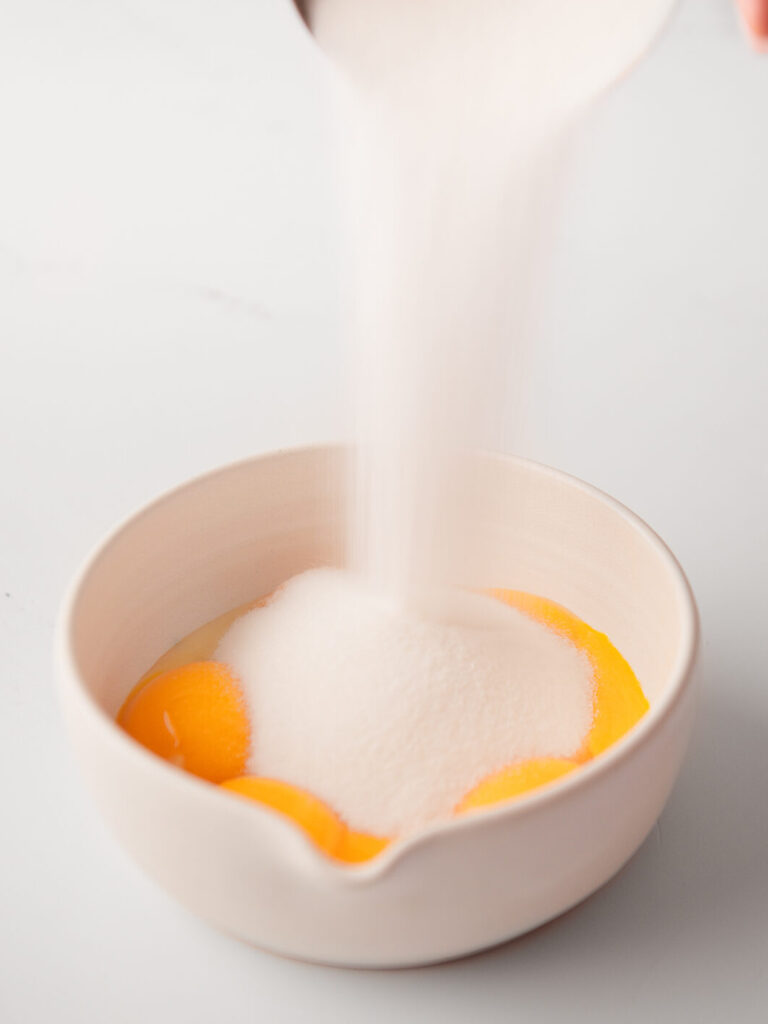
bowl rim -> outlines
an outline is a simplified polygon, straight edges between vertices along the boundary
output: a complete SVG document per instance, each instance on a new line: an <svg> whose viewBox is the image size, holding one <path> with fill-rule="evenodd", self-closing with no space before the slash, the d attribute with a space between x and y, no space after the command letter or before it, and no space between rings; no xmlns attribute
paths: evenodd
<svg viewBox="0 0 768 1024"><path fill-rule="evenodd" d="M176 484L120 519L90 550L71 579L59 608L54 634L54 666L62 706L73 692L95 725L130 758L137 756L146 768L172 773L178 784L193 787L204 800L206 791L213 799L230 798L232 813L258 814L271 820L291 843L300 843L316 871L325 875L325 882L358 886L380 880L413 851L445 835L481 827L503 820L520 818L565 799L576 790L589 785L629 758L670 717L691 685L700 639L700 620L694 594L682 566L665 542L642 518L609 494L569 473L521 456L490 452L479 453L483 459L502 464L514 464L573 487L609 506L616 514L644 536L668 570L675 584L682 622L679 650L666 687L658 700L635 726L597 757L562 778L511 801L432 823L407 836L396 839L372 860L356 865L343 864L327 856L305 833L277 811L233 794L219 793L219 787L182 770L157 757L125 733L90 694L81 676L75 651L72 626L82 588L101 557L125 530L180 493L255 463L295 458L338 456L350 450L348 445L322 443L269 450L218 466Z"/></svg>

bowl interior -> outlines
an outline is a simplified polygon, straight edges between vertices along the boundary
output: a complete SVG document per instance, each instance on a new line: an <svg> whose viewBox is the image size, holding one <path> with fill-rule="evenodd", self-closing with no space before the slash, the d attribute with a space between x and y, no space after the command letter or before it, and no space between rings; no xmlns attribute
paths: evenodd
<svg viewBox="0 0 768 1024"><path fill-rule="evenodd" d="M342 450L318 448L274 454L240 463L198 479L162 497L116 530L91 559L76 585L69 621L69 642L81 682L93 700L112 716L136 681L163 652L196 627L227 610L267 592L294 573L313 566L339 563L342 550L341 494L346 460ZM523 460L487 456L478 473L483 513L472 543L467 586L517 588L557 600L595 628L607 634L633 667L652 705L660 702L678 680L694 643L695 615L684 577L667 549L636 517L595 490L564 475Z"/></svg>

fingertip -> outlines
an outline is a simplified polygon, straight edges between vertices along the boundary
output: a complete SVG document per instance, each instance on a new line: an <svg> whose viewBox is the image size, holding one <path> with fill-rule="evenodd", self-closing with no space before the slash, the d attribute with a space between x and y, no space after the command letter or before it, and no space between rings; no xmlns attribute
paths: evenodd
<svg viewBox="0 0 768 1024"><path fill-rule="evenodd" d="M737 4L740 14L742 23L751 46L759 52L768 52L768 0L737 0Z"/></svg>

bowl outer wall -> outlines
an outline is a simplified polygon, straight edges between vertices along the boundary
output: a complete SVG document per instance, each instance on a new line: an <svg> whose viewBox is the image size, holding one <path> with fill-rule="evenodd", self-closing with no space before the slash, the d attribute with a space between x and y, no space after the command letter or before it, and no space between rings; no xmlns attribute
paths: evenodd
<svg viewBox="0 0 768 1024"><path fill-rule="evenodd" d="M73 642L74 619L90 573L110 547L138 519L134 516L105 542L88 562L62 612L57 641L57 668L66 723L85 776L102 814L122 844L143 869L184 905L216 926L254 944L291 956L335 965L389 967L434 962L466 954L523 933L573 906L610 878L640 845L659 815L678 772L690 730L695 701L692 670L697 638L696 609L690 597L687 637L681 638L681 658L663 700L625 740L563 783L510 805L429 828L360 869L341 868L326 859L288 822L270 811L221 794L216 788L163 763L125 736L86 686ZM268 486L294 486L305 471L325 477L324 460L337 457L321 449L251 459L184 486L138 515L148 515L165 500L200 485L213 487L230 473L260 476L267 461ZM556 473L564 487L578 487L624 514L622 508L589 487ZM517 460L497 459L498 473L508 463L534 475L555 473ZM669 555L668 571L684 576Z"/></svg>

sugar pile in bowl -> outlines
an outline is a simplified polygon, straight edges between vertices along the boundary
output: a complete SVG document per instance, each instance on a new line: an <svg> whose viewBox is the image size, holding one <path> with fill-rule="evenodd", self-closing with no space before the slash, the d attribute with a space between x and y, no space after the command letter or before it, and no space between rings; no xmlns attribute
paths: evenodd
<svg viewBox="0 0 768 1024"><path fill-rule="evenodd" d="M576 756L592 722L592 672L587 658L575 646L519 611L484 595L456 592L441 618L419 618L381 600L349 572L319 568L292 578L265 607L255 609L238 620L222 639L215 658L230 665L240 680L250 712L253 738L248 770L255 775L283 780L312 792L328 803L352 828L391 836L404 834L450 814L465 793L481 779L511 763L543 756Z"/></svg>

